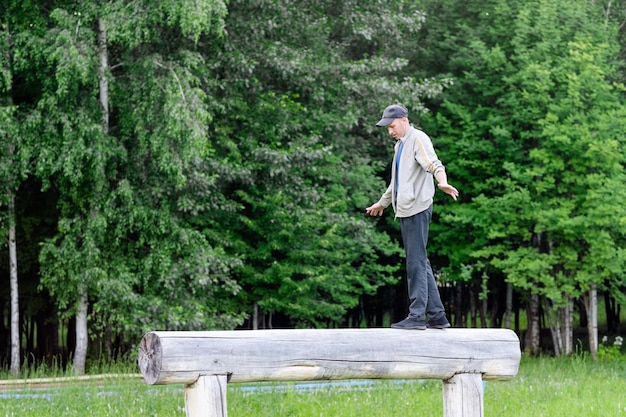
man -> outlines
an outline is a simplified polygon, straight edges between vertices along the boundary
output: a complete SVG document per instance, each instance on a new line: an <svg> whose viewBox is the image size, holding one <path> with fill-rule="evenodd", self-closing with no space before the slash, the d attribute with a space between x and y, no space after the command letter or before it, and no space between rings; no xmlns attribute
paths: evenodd
<svg viewBox="0 0 626 417"><path fill-rule="evenodd" d="M400 105L390 105L384 111L381 119L375 126L380 127L386 126L390 135L396 140L392 165L391 182L380 200L366 209L367 214L374 216L381 216L385 208L391 204L400 223L402 237L405 250L408 291L410 304L408 317L400 322L392 324L391 328L424 330L428 327L441 329L450 327L438 290L426 251L429 226L432 214L433 197L435 192L433 176L437 179L438 188L456 200L459 194L458 190L448 183L445 168L436 155L432 142L427 134L413 127L409 122L407 109Z"/></svg>

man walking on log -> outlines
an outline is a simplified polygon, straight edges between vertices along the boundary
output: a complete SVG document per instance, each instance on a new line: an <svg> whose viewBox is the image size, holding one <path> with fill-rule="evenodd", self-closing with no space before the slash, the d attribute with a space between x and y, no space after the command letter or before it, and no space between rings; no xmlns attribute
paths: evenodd
<svg viewBox="0 0 626 417"><path fill-rule="evenodd" d="M409 315L403 320L390 326L394 328L423 330L428 327L441 329L450 327L440 296L426 251L429 226L432 215L433 198L435 191L433 176L437 179L438 188L456 200L459 194L458 190L448 183L445 168L437 156L430 138L426 133L413 127L409 122L407 109L402 105L388 105L376 127L387 127L389 134L396 140L391 172L391 182L379 201L367 208L366 212L371 216L381 216L385 208L391 204L400 223L402 237L405 251L409 305Z"/></svg>

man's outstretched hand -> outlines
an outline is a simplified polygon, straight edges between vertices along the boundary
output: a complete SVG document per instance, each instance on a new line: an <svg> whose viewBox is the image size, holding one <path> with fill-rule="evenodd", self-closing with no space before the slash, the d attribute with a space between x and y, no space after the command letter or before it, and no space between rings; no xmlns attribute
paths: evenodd
<svg viewBox="0 0 626 417"><path fill-rule="evenodd" d="M371 216L382 216L384 209L384 207L378 202L367 208L366 209L366 213Z"/></svg>
<svg viewBox="0 0 626 417"><path fill-rule="evenodd" d="M456 188L449 184L445 183L446 184L438 183L438 188L444 192L449 195L456 201L459 194L459 192Z"/></svg>

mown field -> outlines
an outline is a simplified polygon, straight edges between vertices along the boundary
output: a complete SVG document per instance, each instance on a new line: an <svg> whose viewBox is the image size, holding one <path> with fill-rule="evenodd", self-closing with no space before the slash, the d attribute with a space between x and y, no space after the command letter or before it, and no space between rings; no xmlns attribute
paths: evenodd
<svg viewBox="0 0 626 417"><path fill-rule="evenodd" d="M626 362L622 357L594 362L587 357L575 356L568 358L523 358L517 378L510 381L490 381L485 384L484 402L485 416L502 417L559 417L626 416ZM230 417L250 417L267 416L286 417L443 416L441 381L371 381L367 380L276 384L230 384L228 388L228 412ZM138 376L121 376L63 382L56 380L35 384L13 383L4 376L0 383L0 417L53 416L184 416L183 386L146 386Z"/></svg>

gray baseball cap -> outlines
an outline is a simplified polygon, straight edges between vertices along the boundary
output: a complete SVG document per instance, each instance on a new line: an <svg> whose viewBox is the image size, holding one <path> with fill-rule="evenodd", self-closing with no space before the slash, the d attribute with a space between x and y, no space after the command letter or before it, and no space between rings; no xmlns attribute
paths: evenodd
<svg viewBox="0 0 626 417"><path fill-rule="evenodd" d="M381 120L375 126L380 127L386 126L393 122L394 119L408 117L408 111L405 107L401 105L395 104L396 105L391 105L387 107L384 111Z"/></svg>

